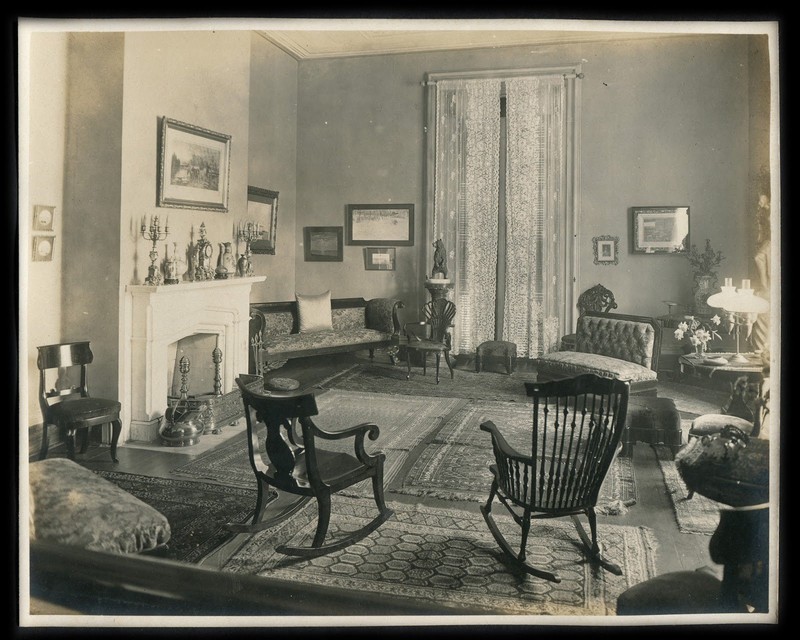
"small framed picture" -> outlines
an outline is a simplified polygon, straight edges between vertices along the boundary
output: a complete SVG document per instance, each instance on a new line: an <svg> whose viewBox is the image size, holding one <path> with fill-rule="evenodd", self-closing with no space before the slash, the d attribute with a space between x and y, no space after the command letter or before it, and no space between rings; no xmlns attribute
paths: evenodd
<svg viewBox="0 0 800 640"><path fill-rule="evenodd" d="M55 236L35 235L33 237L33 248L32 257L33 261L52 261Z"/></svg>
<svg viewBox="0 0 800 640"><path fill-rule="evenodd" d="M395 270L395 264L396 252L395 248L365 248L365 270Z"/></svg>
<svg viewBox="0 0 800 640"><path fill-rule="evenodd" d="M619 237L615 236L604 235L593 238L594 252L594 264L609 265L614 265L618 264L618 249Z"/></svg>
<svg viewBox="0 0 800 640"><path fill-rule="evenodd" d="M34 205L33 224L32 226L34 231L52 231L53 229L55 210L56 207L51 205Z"/></svg>
<svg viewBox="0 0 800 640"><path fill-rule="evenodd" d="M644 254L663 254L684 256L688 253L690 245L689 230L689 206L649 206L647 207L632 207L631 212L631 226L632 252Z"/></svg>
<svg viewBox="0 0 800 640"><path fill-rule="evenodd" d="M312 227L304 227L304 251L305 261L343 261L343 227L319 226Z"/></svg>

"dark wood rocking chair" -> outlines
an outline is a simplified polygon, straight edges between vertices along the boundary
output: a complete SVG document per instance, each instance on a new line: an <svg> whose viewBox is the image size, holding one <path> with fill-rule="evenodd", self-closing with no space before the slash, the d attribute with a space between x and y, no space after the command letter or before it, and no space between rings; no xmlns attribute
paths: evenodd
<svg viewBox="0 0 800 640"><path fill-rule="evenodd" d="M534 567L526 562L526 547L532 519L571 516L590 559L617 575L621 575L621 569L603 557L597 536L595 508L601 486L614 459L621 447L620 441L625 425L629 392L629 383L590 374L585 374L569 379L539 383L525 383L527 394L533 398L533 425L530 451L520 452L510 445L494 422L486 421L479 427L490 434L496 463L489 467L494 477L487 502L481 508L485 521L502 550L519 570L554 582L560 582L560 577L553 572ZM500 531L492 514L492 504L496 496L522 530L519 547L516 551ZM591 538L586 533L579 517L583 513L588 520Z"/></svg>
<svg viewBox="0 0 800 640"><path fill-rule="evenodd" d="M394 514L384 501L383 472L385 456L384 452L366 453L365 438L377 440L380 431L376 424L365 423L335 432L326 431L315 425L310 416L319 415L314 394L307 392L263 392L263 377L241 374L237 381L243 400L247 427L249 459L258 484L258 493L252 523L229 523L227 529L239 533L252 533L276 525L294 514L313 497L317 500L318 518L313 541L309 547L277 546L276 551L287 555L314 557L344 548L368 535ZM379 513L370 523L336 541L324 544L330 520L332 494L367 479L371 479L374 497ZM353 439L354 453L326 450L319 441ZM275 516L263 519L268 503ZM278 491L278 500L270 501L271 487ZM262 457L259 432L262 436L266 457ZM300 434L295 432L299 422Z"/></svg>

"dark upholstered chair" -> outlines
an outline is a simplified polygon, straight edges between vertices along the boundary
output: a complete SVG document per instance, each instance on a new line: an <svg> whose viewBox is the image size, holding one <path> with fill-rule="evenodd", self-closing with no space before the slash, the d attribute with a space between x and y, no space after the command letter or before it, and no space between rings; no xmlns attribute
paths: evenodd
<svg viewBox="0 0 800 640"><path fill-rule="evenodd" d="M436 365L436 382L439 383L439 372L441 356L444 355L452 379L454 375L454 369L450 359L451 341L450 329L453 325L456 309L455 303L444 298L440 298L429 301L423 308L425 322L405 323L404 328L405 337L402 343L408 350L421 352L423 367L423 376L426 372L428 353L434 353ZM418 336L407 331L408 327L413 325L426 327L426 335ZM410 379L411 371L411 361L410 354L407 354L407 378Z"/></svg>
<svg viewBox="0 0 800 640"><path fill-rule="evenodd" d="M314 394L300 390L284 392L263 390L263 379L258 376L240 375L236 381L242 395L247 426L249 459L258 485L258 493L254 515L251 524L228 524L228 530L252 533L277 524L295 513L312 498L316 499L318 511L316 531L312 542L306 546L276 545L276 551L289 555L312 557L347 547L376 529L394 513L384 502L383 474L385 454L381 452L369 454L365 448L365 439L378 440L379 428L375 424L367 423L335 431L326 431L316 426L310 417L318 414ZM378 515L363 527L325 545L331 513L332 494L365 480L371 480ZM325 442L352 440L354 453L325 449ZM269 508L277 510L274 517L263 520L271 493L270 486L278 491L278 498ZM299 422L300 434L295 432Z"/></svg>
<svg viewBox="0 0 800 640"><path fill-rule="evenodd" d="M579 317L583 315L588 311L593 311L605 313L609 313L618 308L613 292L601 284L598 284L586 290L578 296L577 306ZM576 342L576 333L571 333L562 337L561 342L561 350L575 350Z"/></svg>
<svg viewBox="0 0 800 640"><path fill-rule="evenodd" d="M39 346L37 364L40 374L39 399L43 420L43 432L39 460L46 459L49 447L48 427L55 424L66 442L68 458L75 459L75 434L81 435L81 453L85 453L88 445L90 427L106 424L112 424L112 437L110 453L113 462L117 462L116 451L121 429L120 415L121 405L118 401L90 396L88 385L88 365L94 361L89 341L80 341ZM71 371L77 372L79 377L74 381L70 378ZM46 379L58 375L51 387Z"/></svg>
<svg viewBox="0 0 800 640"><path fill-rule="evenodd" d="M532 519L571 517L590 559L618 576L622 569L603 558L598 542L595 510L601 486L614 459L621 447L621 438L625 425L629 388L627 382L586 374L575 378L545 383L525 383L527 394L533 398L531 437L527 444L512 446L503 435L503 428L488 420L479 427L490 434L495 460L490 467L493 478L488 500L481 510L488 527L504 553L521 571L555 582L561 581L553 572L533 566L526 561L526 546ZM491 508L496 497L521 529L519 548L515 550L504 536L494 519ZM591 538L587 535L579 517L582 513L588 520Z"/></svg>

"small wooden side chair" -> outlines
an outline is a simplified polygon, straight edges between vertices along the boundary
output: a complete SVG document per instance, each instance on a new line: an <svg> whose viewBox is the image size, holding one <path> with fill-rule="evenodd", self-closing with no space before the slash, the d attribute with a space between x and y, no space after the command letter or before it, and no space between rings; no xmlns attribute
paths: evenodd
<svg viewBox="0 0 800 640"><path fill-rule="evenodd" d="M456 307L453 302L445 298L438 298L428 302L422 309L426 321L406 323L404 327L405 339L402 343L408 350L415 350L421 352L423 365L423 375L426 374L428 353L434 353L436 365L436 384L440 381L439 373L441 357L443 353L450 372L451 380L454 376L454 369L450 358L450 354L452 338L450 332L456 313ZM423 337L408 333L407 328L412 325L426 327L427 336ZM407 353L407 379L410 379L411 371L411 358Z"/></svg>
<svg viewBox="0 0 800 640"><path fill-rule="evenodd" d="M53 424L59 429L66 442L68 459L75 460L75 436L79 433L81 437L81 453L85 453L88 447L89 429L95 425L112 424L111 459L117 464L116 449L121 430L120 412L121 404L117 401L108 399L91 397L88 388L88 365L93 362L93 355L88 340L39 346L37 364L40 374L39 397L40 407L43 417L43 432L39 460L45 459L49 449L48 427ZM54 370L60 373L71 368L79 368L79 383L56 384L48 389L47 377L49 371L52 378Z"/></svg>

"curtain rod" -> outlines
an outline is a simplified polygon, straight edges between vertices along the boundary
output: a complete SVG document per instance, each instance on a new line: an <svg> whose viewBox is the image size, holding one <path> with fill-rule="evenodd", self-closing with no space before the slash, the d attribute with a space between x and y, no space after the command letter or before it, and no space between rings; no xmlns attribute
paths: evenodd
<svg viewBox="0 0 800 640"><path fill-rule="evenodd" d="M427 86L436 85L439 81L456 80L460 79L464 80L493 79L506 80L521 77L526 77L527 73L514 76L492 77L492 76L470 77L472 78L464 77L460 78L456 77L426 80L420 82L420 86ZM551 74L529 74L532 75L560 75L565 79L583 79L585 74L581 72L579 73L565 73L559 74L555 73Z"/></svg>

